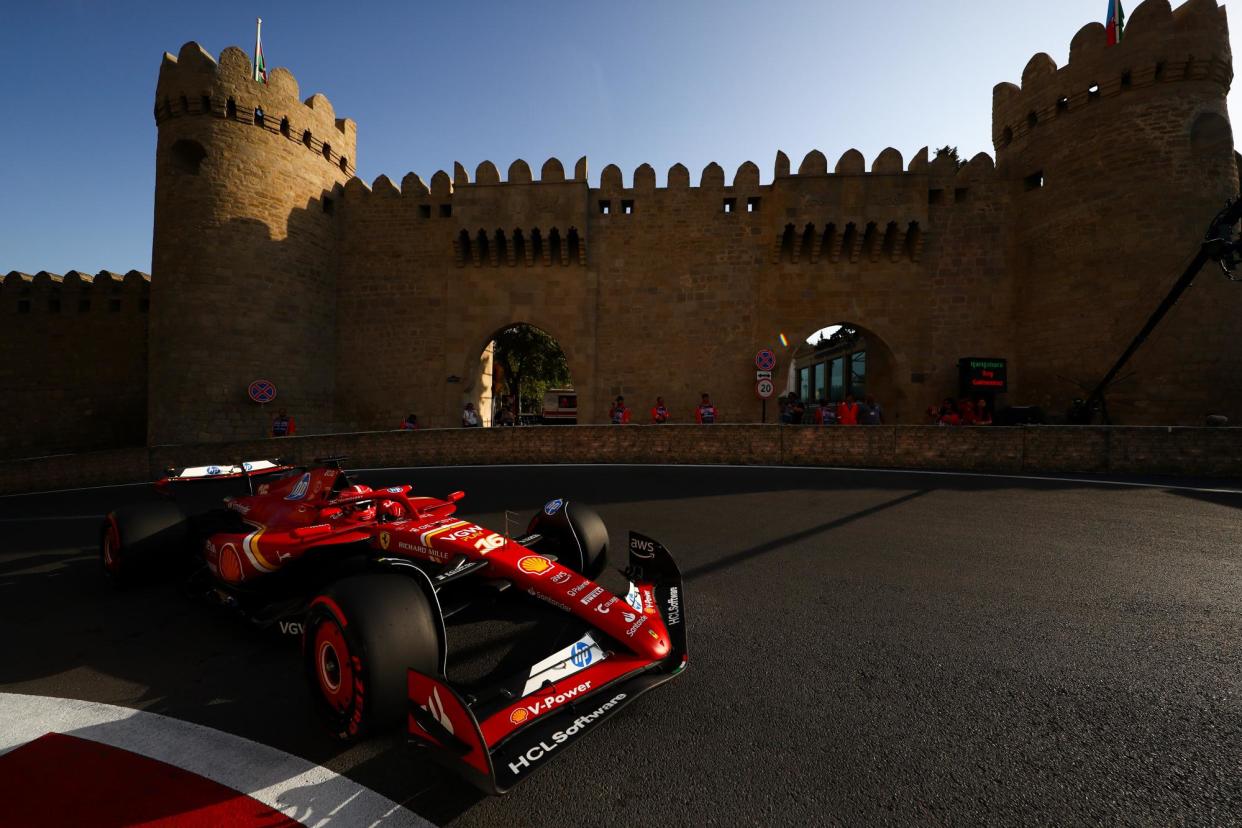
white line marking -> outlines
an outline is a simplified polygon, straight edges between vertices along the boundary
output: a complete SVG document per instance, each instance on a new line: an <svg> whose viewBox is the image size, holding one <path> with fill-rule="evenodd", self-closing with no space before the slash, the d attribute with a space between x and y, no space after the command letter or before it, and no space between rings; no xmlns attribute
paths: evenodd
<svg viewBox="0 0 1242 828"><path fill-rule="evenodd" d="M346 472L362 472L459 469L564 467L569 468L640 468L767 469L839 471L843 472L932 475L989 478L1155 488L1173 491L1190 491L1211 493L1242 494L1242 489L1155 483L1105 479L1094 477L1067 477L976 472L856 467L726 464L660 464L638 463L548 463L544 464L477 464L395 467L355 468ZM10 494L0 494L1 499L116 488L150 486L149 482L139 483L127 483Z"/></svg>
<svg viewBox="0 0 1242 828"><path fill-rule="evenodd" d="M29 695L0 693L0 755L53 731L102 743L170 764L239 791L294 820L314 826L342 825L425 826L433 825L389 799L337 773L271 747L210 728L148 712L94 702Z"/></svg>
<svg viewBox="0 0 1242 828"><path fill-rule="evenodd" d="M726 464L706 464L592 463L547 463L543 464L473 464L446 466L384 467L348 469L349 472L414 471L427 470L525 468L557 467L574 468L598 468L621 467L674 469L681 468L706 469L721 469L812 470L861 473L909 474L989 478L1155 488L1159 489L1216 493L1242 494L1242 489L1182 485L1106 479L1091 477L1068 477L956 471L854 467Z"/></svg>

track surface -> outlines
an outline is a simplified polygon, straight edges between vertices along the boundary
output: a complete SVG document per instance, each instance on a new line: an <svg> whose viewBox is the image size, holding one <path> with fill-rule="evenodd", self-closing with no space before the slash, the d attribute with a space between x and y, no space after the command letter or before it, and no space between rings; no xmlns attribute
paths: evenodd
<svg viewBox="0 0 1242 828"><path fill-rule="evenodd" d="M1242 691L1242 509L1242 495L1067 481L790 469L631 467L546 467L365 472L358 476L373 485L410 481L427 494L466 489L461 514L500 527L506 507L527 516L548 498L567 494L597 505L620 553L629 527L663 540L683 566L691 659L688 671L605 723L505 798L485 798L391 740L342 749L314 730L292 639L255 633L210 608L185 600L172 583L115 594L96 569L96 516L141 494L132 487L0 499L0 620L6 632L0 691L63 696L147 709L256 739L347 775L434 821L476 826L550 824L1108 822L1159 824L1233 822L1242 814ZM513 623L475 619L450 630L450 673L470 674L516 646ZM558 617L539 611L524 627L554 635Z"/></svg>

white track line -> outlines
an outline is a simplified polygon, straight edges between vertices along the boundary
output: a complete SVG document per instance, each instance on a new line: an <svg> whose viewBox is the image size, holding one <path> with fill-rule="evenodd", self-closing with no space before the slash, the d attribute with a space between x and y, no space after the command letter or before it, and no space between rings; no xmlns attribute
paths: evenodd
<svg viewBox="0 0 1242 828"><path fill-rule="evenodd" d="M1094 477L1068 477L977 472L854 467L727 464L660 464L638 463L548 463L544 464L475 464L397 467L356 468L346 470L351 472L403 471L460 469L535 468L551 467L574 468L668 468L798 470L846 472L854 473L899 474L983 478L1104 485L1213 493L1242 494L1242 489L1183 485L1106 479ZM126 483L0 495L0 499L116 488L146 486L150 483Z"/></svg>
<svg viewBox="0 0 1242 828"><path fill-rule="evenodd" d="M52 521L87 520L99 520L103 518L104 514L96 514L92 515L43 516L31 517L7 518L0 518L0 523L18 523Z"/></svg>
<svg viewBox="0 0 1242 828"><path fill-rule="evenodd" d="M109 745L181 768L238 791L307 826L428 826L433 825L397 804L339 774L276 749L234 735L157 714L95 702L30 695L0 693L0 755L53 731ZM71 780L67 781L66 795L70 794Z"/></svg>
<svg viewBox="0 0 1242 828"><path fill-rule="evenodd" d="M544 464L474 464L466 465L360 468L347 470L352 472L404 471L456 469L537 468L545 467L592 468L624 467L674 469L680 468L713 469L729 468L733 469L798 470L861 473L930 475L960 477L971 477L1121 486L1215 493L1242 494L1242 489L1220 488L1106 479L1091 477L1068 477L975 472L854 467L726 464L679 464L611 463L607 464L585 463L548 463Z"/></svg>

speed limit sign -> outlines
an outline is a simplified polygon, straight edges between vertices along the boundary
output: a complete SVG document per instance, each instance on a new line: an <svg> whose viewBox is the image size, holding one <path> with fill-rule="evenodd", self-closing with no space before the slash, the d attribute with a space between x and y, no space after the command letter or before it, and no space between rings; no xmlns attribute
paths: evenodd
<svg viewBox="0 0 1242 828"><path fill-rule="evenodd" d="M756 385L756 390L757 394L760 398L765 400L771 397L774 392L774 385L771 379L764 379L758 381Z"/></svg>

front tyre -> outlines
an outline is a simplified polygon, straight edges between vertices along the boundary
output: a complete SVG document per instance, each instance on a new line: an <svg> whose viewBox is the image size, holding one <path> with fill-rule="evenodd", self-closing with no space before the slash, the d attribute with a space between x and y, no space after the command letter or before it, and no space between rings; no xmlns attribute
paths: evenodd
<svg viewBox="0 0 1242 828"><path fill-rule="evenodd" d="M339 739L349 741L403 726L407 716L407 668L431 675L439 675L440 629L435 609L423 589L407 576L392 574L354 576L338 582L312 601L302 636L304 668L314 706L330 732Z"/></svg>
<svg viewBox="0 0 1242 828"><path fill-rule="evenodd" d="M606 569L609 537L607 529L601 517L590 507L580 502L558 498L551 501L533 516L528 527L528 534L538 534L543 537L532 548L539 552L555 556L560 564L594 580Z"/></svg>

